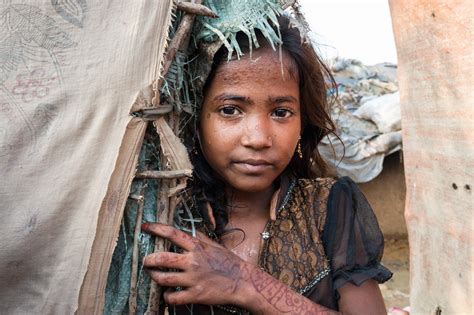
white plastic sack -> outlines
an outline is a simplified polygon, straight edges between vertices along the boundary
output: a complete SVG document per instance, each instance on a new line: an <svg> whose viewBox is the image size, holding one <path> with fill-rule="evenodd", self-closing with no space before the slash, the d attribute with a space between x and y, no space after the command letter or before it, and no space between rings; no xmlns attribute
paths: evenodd
<svg viewBox="0 0 474 315"><path fill-rule="evenodd" d="M399 92L388 94L386 94L376 98L369 100L360 106L354 113L354 115L360 118L373 121L381 133L386 133L401 130L400 98Z"/></svg>
<svg viewBox="0 0 474 315"><path fill-rule="evenodd" d="M363 183L368 182L377 176L382 172L384 157L401 149L402 136L400 131L377 135L370 138L362 139L358 139L354 137L343 137L344 145L334 136L330 134L329 139L325 137L318 147L319 152L327 163L336 169L338 176L348 176L358 183Z"/></svg>

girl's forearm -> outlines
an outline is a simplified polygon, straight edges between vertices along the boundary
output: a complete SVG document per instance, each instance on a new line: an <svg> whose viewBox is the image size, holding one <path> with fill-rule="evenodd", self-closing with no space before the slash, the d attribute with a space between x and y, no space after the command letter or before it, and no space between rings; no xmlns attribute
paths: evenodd
<svg viewBox="0 0 474 315"><path fill-rule="evenodd" d="M255 266L245 263L241 266L241 279L240 283L241 294L236 294L236 304L250 311L255 314L296 314L300 315L319 314L340 314L337 312L329 309L315 303L298 293L293 291L287 286Z"/></svg>

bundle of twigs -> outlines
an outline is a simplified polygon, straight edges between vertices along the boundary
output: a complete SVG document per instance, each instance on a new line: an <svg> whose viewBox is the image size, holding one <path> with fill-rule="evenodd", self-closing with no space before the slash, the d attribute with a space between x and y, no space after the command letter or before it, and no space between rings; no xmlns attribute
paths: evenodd
<svg viewBox="0 0 474 315"><path fill-rule="evenodd" d="M166 77L179 53L187 50L190 32L196 15L202 15L217 18L217 14L202 4L202 0L197 0L193 2L178 2L177 7L183 14L174 34L168 45L164 60L160 78L154 82L152 86L154 95L151 103L152 107L145 108L136 114L145 119L152 121L156 132L159 136L161 169L136 172L135 180L159 180L156 191L156 218L159 223L172 224L176 207L182 201L178 194L186 187L186 181L192 174L192 167L185 147L179 137L181 118L175 107L170 104L161 104L160 95ZM137 310L137 303L139 255L140 230L145 200L146 185L142 185L139 194L131 194L129 198L136 201L138 205L135 226L133 245L133 256L132 260L129 303L129 314L135 314ZM155 282L151 282L147 309L145 314L159 314L161 289ZM164 239L156 238L153 251L169 251L169 246Z"/></svg>

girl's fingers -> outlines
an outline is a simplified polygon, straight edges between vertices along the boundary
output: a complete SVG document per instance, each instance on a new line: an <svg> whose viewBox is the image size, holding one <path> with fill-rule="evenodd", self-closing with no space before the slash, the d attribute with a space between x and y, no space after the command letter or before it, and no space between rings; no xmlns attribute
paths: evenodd
<svg viewBox="0 0 474 315"><path fill-rule="evenodd" d="M196 235L195 238L209 245L213 245L213 246L217 245L216 241L214 241L206 235L203 233L199 231L196 231Z"/></svg>
<svg viewBox="0 0 474 315"><path fill-rule="evenodd" d="M177 291L173 291L169 290L165 292L163 296L166 303L176 305L180 305L193 303L197 302L193 298L193 294L191 293L187 290Z"/></svg>
<svg viewBox="0 0 474 315"><path fill-rule="evenodd" d="M170 226L158 223L147 222L143 223L141 227L142 231L156 235L169 240L176 245L181 248L188 251L193 249L196 241L193 237L189 235L182 231Z"/></svg>
<svg viewBox="0 0 474 315"><path fill-rule="evenodd" d="M160 271L156 270L146 269L146 271L149 275L151 279L157 283L162 286L170 286L174 287L179 286L185 287L190 285L189 281L185 275L181 272L168 272Z"/></svg>
<svg viewBox="0 0 474 315"><path fill-rule="evenodd" d="M147 255L144 259L143 262L144 267L149 268L171 268L176 269L185 270L188 265L187 260L185 254L180 254L169 252L158 252Z"/></svg>

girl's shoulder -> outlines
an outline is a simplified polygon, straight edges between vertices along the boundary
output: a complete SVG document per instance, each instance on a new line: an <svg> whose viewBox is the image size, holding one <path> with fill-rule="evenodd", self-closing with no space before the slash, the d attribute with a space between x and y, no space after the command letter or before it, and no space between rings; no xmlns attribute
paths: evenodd
<svg viewBox="0 0 474 315"><path fill-rule="evenodd" d="M332 189L333 187L338 181L337 179L330 177L322 177L320 178L314 178L310 179L306 178L301 178L296 180L293 194L296 199L301 199L302 205L306 205L306 211L310 211L312 212L316 211L321 214L326 212L326 205Z"/></svg>
<svg viewBox="0 0 474 315"><path fill-rule="evenodd" d="M326 221L327 207L328 199L332 188L337 180L328 176L323 178L314 178L310 179L306 178L293 179L288 183L288 188L282 191L286 191L286 195L281 194L281 201L278 213L281 220L289 219L298 221L293 223L297 225L302 225L307 226L308 230L312 234L316 233L314 241L318 241L319 235L323 230Z"/></svg>
<svg viewBox="0 0 474 315"><path fill-rule="evenodd" d="M340 178L330 177L306 178L299 178L295 180L298 185L299 186L304 189L331 189L334 185L339 188L344 187L349 187L353 188L358 186L351 178L345 176Z"/></svg>
<svg viewBox="0 0 474 315"><path fill-rule="evenodd" d="M300 178L295 181L295 192L301 191L308 199L306 201L314 201L316 199L324 200L336 198L341 195L354 196L358 198L365 198L355 182L350 177L345 176L340 178L328 177L324 177L309 179L311 178Z"/></svg>
<svg viewBox="0 0 474 315"><path fill-rule="evenodd" d="M296 181L296 187L304 192L310 196L315 194L320 195L321 193L325 193L329 194L330 191L333 186L338 180L332 177L322 177L316 178L311 179L307 178L301 178ZM317 196L320 197L322 196Z"/></svg>
<svg viewBox="0 0 474 315"><path fill-rule="evenodd" d="M358 286L368 279L373 279L381 283L389 279L392 274L389 270L380 264L383 253L384 243L383 235L374 212L367 199L354 181L347 177L342 177L332 185L327 202L327 213L324 226L321 234L325 252L330 262L333 275L334 289L339 288L348 282Z"/></svg>
<svg viewBox="0 0 474 315"><path fill-rule="evenodd" d="M333 221L337 217L344 217L352 214L362 207L369 217L376 222L373 212L365 197L354 181L348 177L335 178L331 177L324 177L311 179L305 178L300 178L293 181L293 187L290 187L292 203L292 207L298 209L293 211L304 211L305 215L316 219L318 230L321 232L327 228L328 221Z"/></svg>

